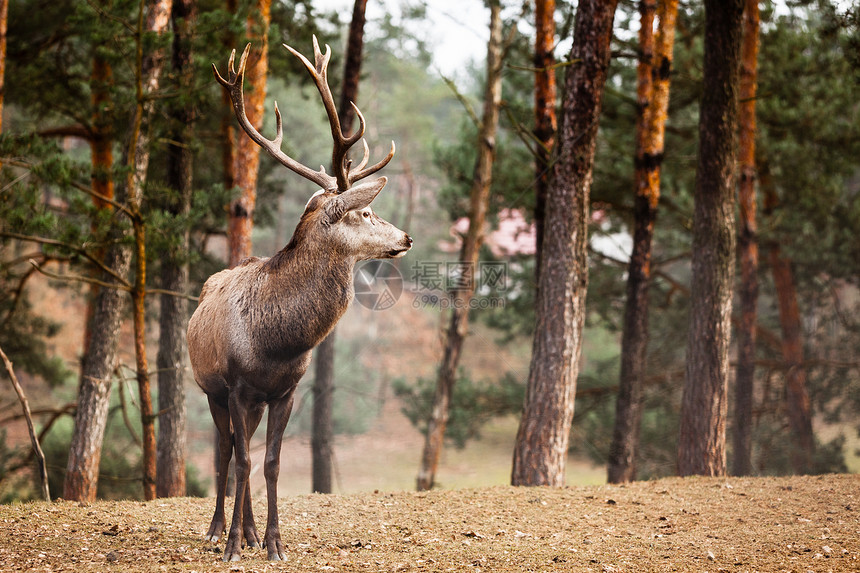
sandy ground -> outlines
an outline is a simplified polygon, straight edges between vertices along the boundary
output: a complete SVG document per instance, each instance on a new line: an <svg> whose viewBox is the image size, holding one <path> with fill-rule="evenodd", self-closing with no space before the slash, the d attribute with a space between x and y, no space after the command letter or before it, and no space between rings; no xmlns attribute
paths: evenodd
<svg viewBox="0 0 860 573"><path fill-rule="evenodd" d="M280 500L280 525L288 562L268 563L264 549L246 549L240 562L225 564L220 561L224 542L214 545L203 540L214 500L182 498L149 502L97 502L90 505L61 501L0 506L0 571L19 571L427 571L856 571L860 570L860 475L834 475L815 477L767 478L675 478L617 486L582 486L552 489L499 487L445 491L291 496ZM264 524L264 499L254 498L257 524Z"/></svg>

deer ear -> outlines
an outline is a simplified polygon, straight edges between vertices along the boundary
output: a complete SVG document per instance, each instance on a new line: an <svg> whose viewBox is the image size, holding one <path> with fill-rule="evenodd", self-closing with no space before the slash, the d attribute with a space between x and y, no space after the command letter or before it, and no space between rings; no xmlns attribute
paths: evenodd
<svg viewBox="0 0 860 573"><path fill-rule="evenodd" d="M371 204L371 203L387 183L387 177L381 177L376 180L353 187L334 198L326 204L325 209L330 225L338 222L347 212L358 209L362 209Z"/></svg>

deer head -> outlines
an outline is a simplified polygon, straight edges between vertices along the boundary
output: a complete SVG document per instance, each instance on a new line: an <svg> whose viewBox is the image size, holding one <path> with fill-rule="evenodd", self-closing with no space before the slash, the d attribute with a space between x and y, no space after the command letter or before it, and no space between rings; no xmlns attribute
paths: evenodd
<svg viewBox="0 0 860 573"><path fill-rule="evenodd" d="M305 231L316 235L322 233L331 243L333 248L346 251L357 260L403 256L413 243L410 237L371 211L370 204L388 181L385 177L353 187L354 183L375 173L388 164L395 154L395 146L393 140L388 155L368 168L369 148L363 137L365 130L365 119L356 105L350 102L359 121L359 128L349 137L343 133L332 94L327 81L327 68L331 53L330 47L326 44L326 53L322 53L315 35L313 39L314 63L289 46L283 45L304 64L318 89L329 120L333 142L332 161L333 175L329 175L322 165L318 172L289 157L281 148L283 137L283 122L277 103L275 103L276 137L270 140L261 135L246 117L243 92L243 79L251 44L247 45L240 59L238 70L234 70L235 50L230 53L226 80L212 64L216 80L227 89L239 124L249 137L284 166L322 187L308 202L302 220L309 228ZM362 140L364 153L362 159L354 169L348 156L350 148Z"/></svg>

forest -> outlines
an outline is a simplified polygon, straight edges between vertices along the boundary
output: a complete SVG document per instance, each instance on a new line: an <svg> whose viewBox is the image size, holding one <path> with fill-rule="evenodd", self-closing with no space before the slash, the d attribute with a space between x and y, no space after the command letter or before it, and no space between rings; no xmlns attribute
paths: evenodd
<svg viewBox="0 0 860 573"><path fill-rule="evenodd" d="M0 502L57 497L79 501L213 495L215 484L213 424L190 367L185 332L206 278L251 256L271 257L285 246L318 185L285 169L246 134L229 95L213 74L242 68L246 121L298 163L334 173L331 120L308 70L284 45L313 60L315 42L331 55L327 80L344 134L362 129L371 165L397 149L379 174L389 178L373 209L415 239L404 258L355 265L355 300L340 324L318 348L296 396L282 463L281 493L450 488L462 485L620 483L670 476L773 476L860 472L860 8L838 0L735 1L470 0L468 23L451 3L422 0L325 2L310 0L0 0L0 488ZM442 45L468 35L455 63L440 60ZM256 496L263 471L252 470Z"/></svg>

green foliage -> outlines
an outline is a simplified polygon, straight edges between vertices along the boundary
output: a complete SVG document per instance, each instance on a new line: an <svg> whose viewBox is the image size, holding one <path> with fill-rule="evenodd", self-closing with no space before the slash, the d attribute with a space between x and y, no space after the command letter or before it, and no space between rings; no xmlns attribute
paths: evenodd
<svg viewBox="0 0 860 573"><path fill-rule="evenodd" d="M848 79L859 74L850 49L851 29L834 27L831 13L805 10L777 17L773 25L766 28L762 38L759 97L757 103L759 126L757 161L772 179L780 204L763 229L763 239L778 242L794 262L806 267L801 280L807 280L821 273L858 282L860 270L860 196L850 181L858 172L857 158L860 154L860 111L855 104L860 96L860 83ZM858 34L855 22L853 33Z"/></svg>
<svg viewBox="0 0 860 573"><path fill-rule="evenodd" d="M449 411L449 418L445 432L445 438L451 441L456 448L463 449L469 440L480 439L482 426L495 417L503 416L520 410L523 402L524 394L524 385L511 373L504 375L497 381L475 382L460 368L454 388ZM404 379L398 379L393 382L394 394L403 401L402 411L412 424L426 435L427 425L433 405L433 398L435 391L435 381L422 378L411 384Z"/></svg>

